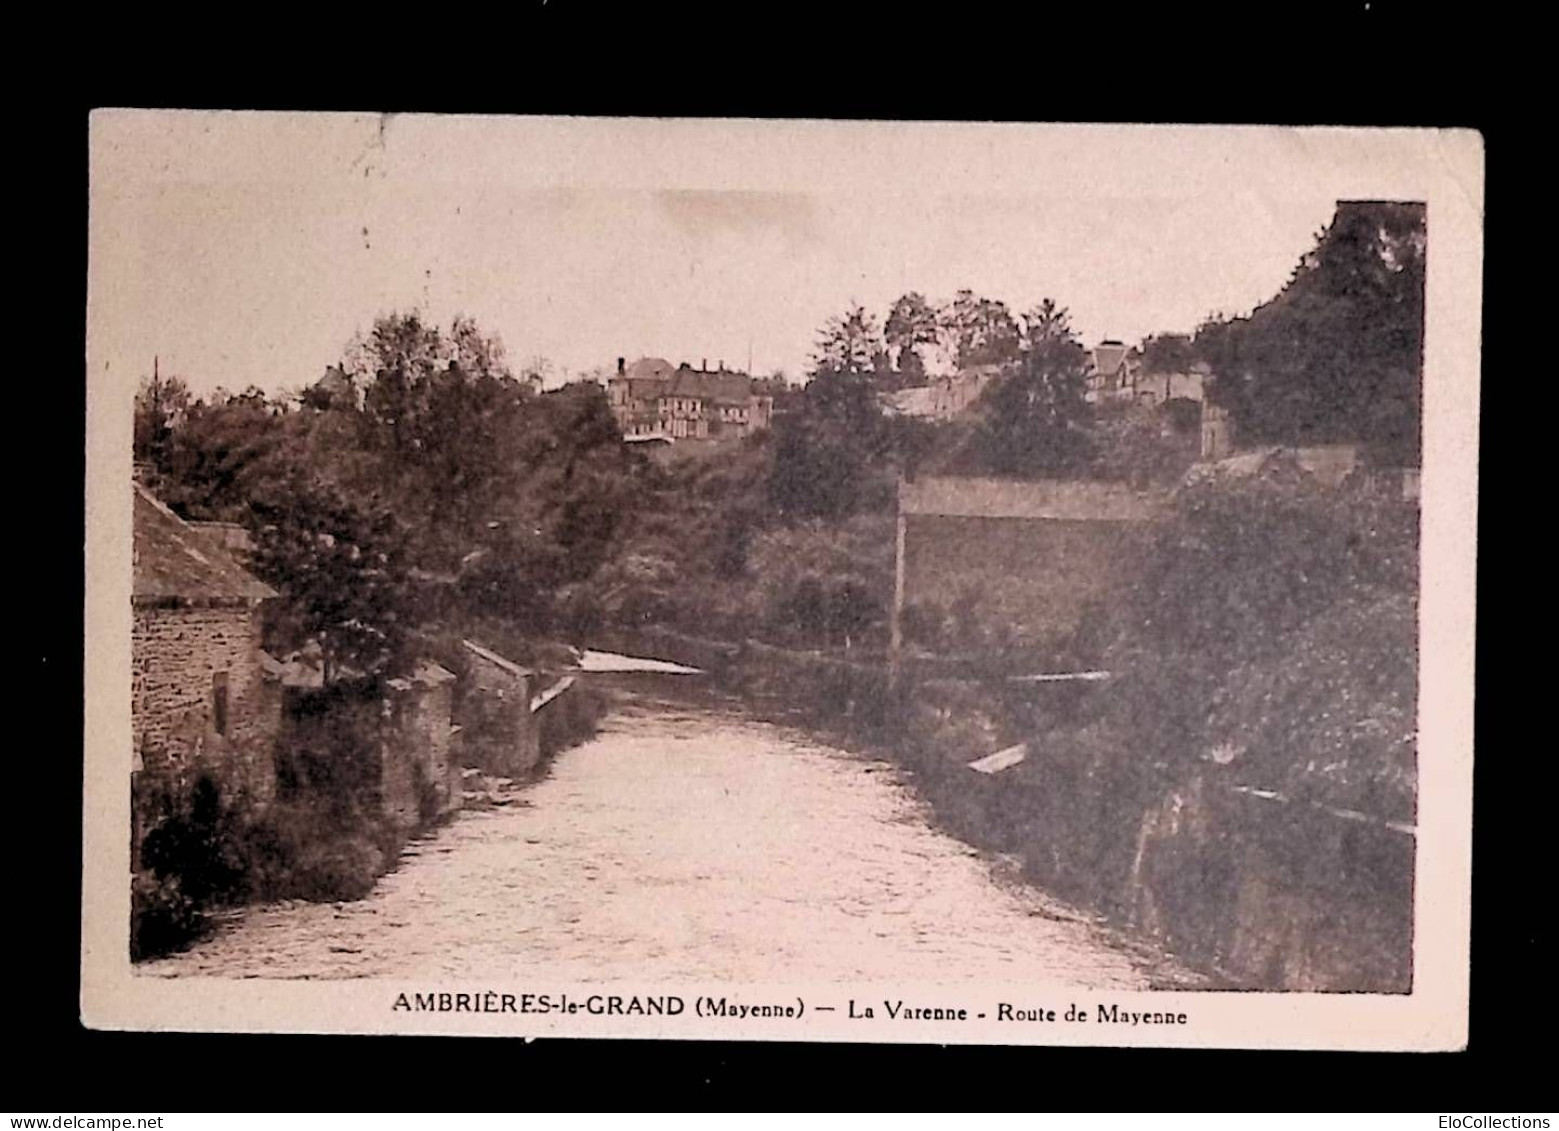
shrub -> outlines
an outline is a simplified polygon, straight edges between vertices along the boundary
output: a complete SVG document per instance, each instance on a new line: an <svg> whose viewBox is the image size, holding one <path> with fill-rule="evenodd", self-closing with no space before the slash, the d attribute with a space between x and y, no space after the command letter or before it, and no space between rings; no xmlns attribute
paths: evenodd
<svg viewBox="0 0 1559 1131"><path fill-rule="evenodd" d="M274 805L264 817L243 828L237 850L245 862L250 898L271 899L294 898L317 901L352 900L367 895L376 880L398 856L402 846L401 835L389 822L368 818L353 810L335 812L327 822L319 809L303 802Z"/></svg>
<svg viewBox="0 0 1559 1131"><path fill-rule="evenodd" d="M293 897L317 901L353 900L363 898L371 892L376 880L384 872L385 856L381 849L364 835L354 835L348 837L316 840L303 845L299 851L290 876L290 893Z"/></svg>
<svg viewBox="0 0 1559 1131"><path fill-rule="evenodd" d="M130 947L132 962L180 949L201 935L208 924L202 909L183 891L177 875L160 875L149 869L137 873L132 882L132 901Z"/></svg>

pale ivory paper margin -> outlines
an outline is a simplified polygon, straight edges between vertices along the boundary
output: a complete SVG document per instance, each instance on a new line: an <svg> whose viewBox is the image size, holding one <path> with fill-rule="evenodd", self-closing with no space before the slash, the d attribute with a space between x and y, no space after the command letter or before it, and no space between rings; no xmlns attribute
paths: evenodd
<svg viewBox="0 0 1559 1131"><path fill-rule="evenodd" d="M389 980L278 981L137 977L128 962L131 570L130 461L133 395L140 372L98 352L94 331L124 295L103 279L105 256L156 254L136 225L134 202L171 183L228 178L263 179L282 191L319 136L357 129L368 146L380 134L378 116L100 111L92 116L86 449L85 742L82 1019L91 1028L151 1030L489 1034L1016 1044L1079 1044L1411 1050L1448 1050L1466 1045L1469 975L1476 524L1484 162L1481 136L1471 131L1190 127L400 117L377 160L401 176L511 187L747 189L819 192L894 192L911 175L915 192L1105 197L1253 194L1278 206L1289 196L1424 201L1428 207L1421 607L1420 760L1414 987L1410 995L1172 992L1098 993L1038 985L804 984L776 969L772 984L644 985L558 985L541 969L522 985ZM953 1022L854 1021L808 1009L805 1019L699 1019L691 1010L695 996L711 992L751 1003L901 997L917 1004L988 1009L998 1000L1052 1007L1103 1002L1134 1010L1185 1011L1184 1027ZM391 1012L398 992L452 991L678 993L689 1003L676 1018Z"/></svg>

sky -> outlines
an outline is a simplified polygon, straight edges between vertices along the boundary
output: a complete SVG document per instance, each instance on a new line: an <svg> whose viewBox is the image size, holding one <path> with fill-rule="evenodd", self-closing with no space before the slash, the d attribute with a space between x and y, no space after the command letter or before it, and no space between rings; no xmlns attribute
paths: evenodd
<svg viewBox="0 0 1559 1131"><path fill-rule="evenodd" d="M515 368L537 355L551 359L556 381L640 355L802 376L820 326L858 301L882 319L896 297L912 289L940 301L962 288L1005 301L1017 313L1050 296L1066 307L1085 342L1191 329L1209 312L1244 313L1275 294L1335 207L1360 185L1353 132L1255 130L785 122L534 119L117 111L94 114L92 125L88 364L118 386L152 371L184 377L193 390L300 387L316 379L378 315L415 308L443 326L460 313L501 339Z"/></svg>

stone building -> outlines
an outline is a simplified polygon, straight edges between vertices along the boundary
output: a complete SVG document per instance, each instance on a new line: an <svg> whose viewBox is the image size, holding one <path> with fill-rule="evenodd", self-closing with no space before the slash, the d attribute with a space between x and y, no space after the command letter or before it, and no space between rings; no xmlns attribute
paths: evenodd
<svg viewBox="0 0 1559 1131"><path fill-rule="evenodd" d="M466 765L503 777L522 779L531 774L540 762L539 729L531 708L536 673L479 644L468 640L462 642L465 653L466 671L454 721L461 727L462 759Z"/></svg>
<svg viewBox="0 0 1559 1131"><path fill-rule="evenodd" d="M1107 339L1089 351L1085 398L1092 403L1099 403L1123 400L1134 401L1136 397L1136 382L1142 370L1142 358L1140 352L1117 340Z"/></svg>
<svg viewBox="0 0 1559 1131"><path fill-rule="evenodd" d="M275 794L274 744L279 729L281 701L278 685L266 679L262 661L260 607L277 593L244 570L224 549L222 540L185 522L137 483L133 501L132 686L133 773L135 786L155 786L173 797L187 792L198 777L210 778L225 803L255 812L269 805ZM138 802L135 846L138 850L144 815ZM138 799L152 791L136 788Z"/></svg>
<svg viewBox="0 0 1559 1131"><path fill-rule="evenodd" d="M407 832L444 817L461 807L461 767L454 749L453 698L456 675L435 662L422 661L411 674L377 684L349 671L327 685L316 646L283 661L265 657L268 673L283 688L284 706L277 758L280 795L284 800L309 802L328 812L331 806L346 804L386 817Z"/></svg>
<svg viewBox="0 0 1559 1131"><path fill-rule="evenodd" d="M773 399L766 389L746 373L727 369L722 361L712 370L705 359L697 370L685 362L674 369L662 358L640 358L630 366L619 357L617 374L608 381L609 403L625 438L662 438L672 440L711 440L743 437L772 426Z"/></svg>
<svg viewBox="0 0 1559 1131"><path fill-rule="evenodd" d="M426 821L440 819L459 809L462 802L461 767L453 752L453 686L457 676L435 662L424 662L410 676L389 680L380 763L380 800L384 813L406 827L413 827Z"/></svg>
<svg viewBox="0 0 1559 1131"><path fill-rule="evenodd" d="M608 381L608 397L610 406L619 427L626 438L645 436L664 437L659 412L659 399L669 386L675 367L665 359L641 357L630 365L619 357L616 375Z"/></svg>
<svg viewBox="0 0 1559 1131"><path fill-rule="evenodd" d="M908 387L884 395L881 399L882 408L889 414L943 422L951 420L968 411L995 381L1010 371L1010 367L994 363L963 367L954 373L930 377L926 384Z"/></svg>
<svg viewBox="0 0 1559 1131"><path fill-rule="evenodd" d="M1207 386L1211 383L1211 368L1201 361L1193 362L1181 369L1159 371L1150 366L1141 349L1113 340L1105 340L1089 352L1084 398L1095 404L1118 403L1161 405L1172 400L1205 402Z"/></svg>

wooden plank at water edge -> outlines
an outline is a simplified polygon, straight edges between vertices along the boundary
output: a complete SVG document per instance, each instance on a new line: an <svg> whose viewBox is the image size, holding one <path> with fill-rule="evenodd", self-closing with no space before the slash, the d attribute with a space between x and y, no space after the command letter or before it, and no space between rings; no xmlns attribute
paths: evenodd
<svg viewBox="0 0 1559 1131"><path fill-rule="evenodd" d="M969 768L984 774L994 774L1018 764L1024 761L1028 752L1026 744L1017 744L975 761L968 764Z"/></svg>
<svg viewBox="0 0 1559 1131"><path fill-rule="evenodd" d="M1096 670L1066 673L1043 673L1008 677L1010 682L1027 683L1097 682L1111 679L1111 672Z"/></svg>
<svg viewBox="0 0 1559 1131"><path fill-rule="evenodd" d="M534 713L566 691L575 683L576 677L571 675L563 678L553 685L532 698L529 705L530 712Z"/></svg>

